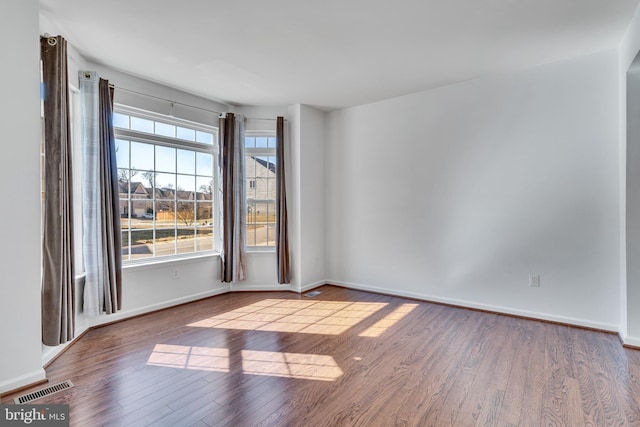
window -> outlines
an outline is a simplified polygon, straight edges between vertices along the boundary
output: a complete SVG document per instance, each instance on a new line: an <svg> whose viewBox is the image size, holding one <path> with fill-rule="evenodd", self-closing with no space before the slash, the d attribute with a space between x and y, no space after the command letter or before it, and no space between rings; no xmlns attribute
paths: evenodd
<svg viewBox="0 0 640 427"><path fill-rule="evenodd" d="M212 252L217 249L214 239L215 231L214 210L216 181L217 156L217 128L122 106L116 106L114 114L114 125L119 182L122 247L123 261L151 259L162 257L186 256L190 254Z"/></svg>
<svg viewBox="0 0 640 427"><path fill-rule="evenodd" d="M271 248L275 247L276 207L276 138L273 134L246 131L245 140L245 162L247 210L246 246L250 249Z"/></svg>

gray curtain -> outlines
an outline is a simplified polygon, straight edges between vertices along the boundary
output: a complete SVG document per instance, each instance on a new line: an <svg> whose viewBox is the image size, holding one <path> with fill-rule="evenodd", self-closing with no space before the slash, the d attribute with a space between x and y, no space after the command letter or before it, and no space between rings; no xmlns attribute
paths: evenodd
<svg viewBox="0 0 640 427"><path fill-rule="evenodd" d="M45 179L43 214L43 235L42 308L42 340L45 345L55 346L71 340L74 335L75 314L73 225L71 145L69 117L69 103L66 41L60 36L55 37L41 37L41 54L44 89L44 101Z"/></svg>
<svg viewBox="0 0 640 427"><path fill-rule="evenodd" d="M245 245L246 209L244 167L244 119L242 115L236 115L228 113L219 119L219 127L220 163L222 186L222 239L221 262L221 281L230 283L244 280L246 276L246 252Z"/></svg>
<svg viewBox="0 0 640 427"><path fill-rule="evenodd" d="M277 265L277 275L278 283L283 284L290 284L290 265L289 244L287 207L286 196L284 150L284 117L277 117L276 126L276 156L277 160L276 165L276 243Z"/></svg>
<svg viewBox="0 0 640 427"><path fill-rule="evenodd" d="M115 145L112 120L113 93L107 80L101 79L95 71L79 71L79 83L81 99L82 123L83 171L82 177L83 235L83 251L86 276L83 297L83 314L90 316L114 313L121 308L121 248L120 221L118 207L117 166L115 162Z"/></svg>
<svg viewBox="0 0 640 427"><path fill-rule="evenodd" d="M122 308L122 262L119 205L119 191L113 123L113 88L107 80L100 79L99 86L99 130L101 154L100 159L100 172L101 200L103 248L104 276L103 288L104 296L104 304L103 309L106 314L111 314Z"/></svg>

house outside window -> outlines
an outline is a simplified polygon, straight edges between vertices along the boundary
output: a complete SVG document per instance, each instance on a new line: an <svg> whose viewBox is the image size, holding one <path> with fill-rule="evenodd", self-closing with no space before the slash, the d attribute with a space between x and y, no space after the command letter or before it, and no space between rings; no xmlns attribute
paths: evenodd
<svg viewBox="0 0 640 427"><path fill-rule="evenodd" d="M114 128L118 171L123 261L135 261L142 262L159 258L185 257L217 251L215 217L217 178L217 128L116 104L114 115Z"/></svg>
<svg viewBox="0 0 640 427"><path fill-rule="evenodd" d="M247 214L246 245L248 250L275 250L276 209L276 136L271 132L257 132L247 131L245 137L245 173L246 184L245 188L247 201Z"/></svg>

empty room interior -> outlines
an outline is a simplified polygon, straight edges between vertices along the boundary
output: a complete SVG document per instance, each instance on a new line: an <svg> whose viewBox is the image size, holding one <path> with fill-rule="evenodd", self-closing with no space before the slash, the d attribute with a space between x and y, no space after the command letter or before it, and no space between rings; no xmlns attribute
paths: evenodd
<svg viewBox="0 0 640 427"><path fill-rule="evenodd" d="M0 392L2 408L65 404L70 425L327 426L640 426L640 17L638 0L343 1L194 2L151 1L10 0L0 4L0 33L5 42L0 127L7 152L2 158L2 282L0 304Z"/></svg>

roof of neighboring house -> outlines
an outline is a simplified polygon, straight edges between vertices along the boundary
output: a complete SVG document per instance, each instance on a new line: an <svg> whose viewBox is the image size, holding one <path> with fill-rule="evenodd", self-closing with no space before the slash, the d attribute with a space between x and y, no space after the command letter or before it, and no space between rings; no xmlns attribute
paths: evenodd
<svg viewBox="0 0 640 427"><path fill-rule="evenodd" d="M131 188L133 194L146 194L146 195L150 194L150 189L148 189L140 182L130 182ZM118 180L119 193L128 193L129 189L129 182L125 180Z"/></svg>
<svg viewBox="0 0 640 427"><path fill-rule="evenodd" d="M276 173L276 164L274 163L269 162L265 160L261 159L257 157L251 156L253 159L264 167L268 169L273 173Z"/></svg>

